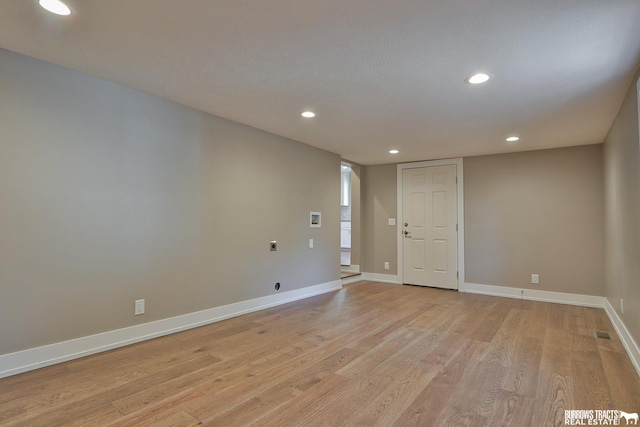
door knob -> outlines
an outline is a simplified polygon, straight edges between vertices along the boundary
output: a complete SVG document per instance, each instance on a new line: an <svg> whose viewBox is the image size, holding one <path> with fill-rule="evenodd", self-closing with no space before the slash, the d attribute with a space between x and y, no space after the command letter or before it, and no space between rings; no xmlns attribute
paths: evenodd
<svg viewBox="0 0 640 427"><path fill-rule="evenodd" d="M406 223L405 221L404 226L407 227L408 225L407 221Z"/></svg>
<svg viewBox="0 0 640 427"><path fill-rule="evenodd" d="M405 235L408 235L409 232L406 230L404 232Z"/></svg>

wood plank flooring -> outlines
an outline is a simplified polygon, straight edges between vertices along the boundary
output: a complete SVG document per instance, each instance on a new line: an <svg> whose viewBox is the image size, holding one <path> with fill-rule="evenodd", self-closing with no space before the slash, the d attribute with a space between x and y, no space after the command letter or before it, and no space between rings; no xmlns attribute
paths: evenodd
<svg viewBox="0 0 640 427"><path fill-rule="evenodd" d="M0 380L0 425L7 426L341 426L564 426L564 409L613 409L640 413L640 380L603 310L475 295L427 288L360 282L334 292L100 354ZM595 330L607 330L612 340L596 339Z"/></svg>

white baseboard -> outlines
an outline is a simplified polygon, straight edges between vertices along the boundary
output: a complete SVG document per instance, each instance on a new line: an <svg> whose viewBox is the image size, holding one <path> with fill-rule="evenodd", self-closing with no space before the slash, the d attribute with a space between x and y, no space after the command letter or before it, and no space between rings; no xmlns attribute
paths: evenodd
<svg viewBox="0 0 640 427"><path fill-rule="evenodd" d="M341 266L341 271L346 272L355 273L359 273L360 271L360 266L358 265L352 264L348 266Z"/></svg>
<svg viewBox="0 0 640 427"><path fill-rule="evenodd" d="M478 294L536 301L556 303L589 307L604 308L605 297L549 291L545 291L498 286L469 283L464 283L465 285L458 290L462 292Z"/></svg>
<svg viewBox="0 0 640 427"><path fill-rule="evenodd" d="M353 283L359 282L364 280L362 277L361 273L360 275L353 276L345 278L341 280L343 286L346 285Z"/></svg>
<svg viewBox="0 0 640 427"><path fill-rule="evenodd" d="M384 283L397 284L401 284L400 280L398 275L383 274L375 273L365 273L367 272L361 274L361 280L380 282Z"/></svg>
<svg viewBox="0 0 640 427"><path fill-rule="evenodd" d="M639 376L640 374L640 350L637 344L618 315L618 314L608 300L605 297L604 308L615 329L617 334L620 338Z"/></svg>
<svg viewBox="0 0 640 427"><path fill-rule="evenodd" d="M334 281L222 306L178 316L71 340L3 355L0 355L0 378L2 378L116 348L208 324L317 295L342 289L341 280Z"/></svg>

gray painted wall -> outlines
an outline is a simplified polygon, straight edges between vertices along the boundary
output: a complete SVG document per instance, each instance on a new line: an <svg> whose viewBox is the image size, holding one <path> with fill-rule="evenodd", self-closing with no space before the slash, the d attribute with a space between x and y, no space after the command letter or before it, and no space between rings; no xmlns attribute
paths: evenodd
<svg viewBox="0 0 640 427"><path fill-rule="evenodd" d="M396 172L397 167L394 163L389 165L362 166L361 171L362 234L363 250L361 258L362 264L361 268L363 272L395 275L398 271L396 250L397 246L396 235L396 226L388 226L388 218L396 218L397 212L396 195L397 191ZM390 270L384 270L384 261L389 261Z"/></svg>
<svg viewBox="0 0 640 427"><path fill-rule="evenodd" d="M636 342L640 342L640 157L638 119L638 101L635 79L606 138L604 146L605 194L605 234L605 261L606 295L610 303L624 323ZM621 310L620 299L624 299L624 315Z"/></svg>
<svg viewBox="0 0 640 427"><path fill-rule="evenodd" d="M576 147L464 158L465 244L465 264L466 282L480 284L592 295L604 295L603 260L603 187L602 144ZM363 166L362 198L364 255L363 271L384 274L397 274L396 257L396 227L388 226L387 218L396 216L396 165ZM532 272L540 275L540 285L530 285ZM391 261L391 269L387 272L383 268L385 259Z"/></svg>
<svg viewBox="0 0 640 427"><path fill-rule="evenodd" d="M20 350L273 294L276 280L282 283L281 292L339 280L340 156L213 116L115 84L2 50L0 52L0 307L0 355ZM309 211L322 211L322 229L309 229ZM147 315L134 317L134 299L145 298ZM269 252L269 240L278 240L279 251ZM315 238L315 249L308 249L308 238Z"/></svg>
<svg viewBox="0 0 640 427"><path fill-rule="evenodd" d="M591 295L604 295L603 261L603 189L602 144L567 148L464 158L465 238L465 264L466 282L479 284ZM531 273L539 274L539 285L531 284Z"/></svg>

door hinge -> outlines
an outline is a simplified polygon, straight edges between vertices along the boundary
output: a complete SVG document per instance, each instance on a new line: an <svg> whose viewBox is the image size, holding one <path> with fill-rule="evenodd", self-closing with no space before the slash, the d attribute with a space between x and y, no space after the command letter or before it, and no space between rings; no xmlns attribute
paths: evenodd
<svg viewBox="0 0 640 427"><path fill-rule="evenodd" d="M456 231L458 231L458 224L456 224Z"/></svg>
<svg viewBox="0 0 640 427"><path fill-rule="evenodd" d="M457 273L457 277L459 280L459 270Z"/></svg>

